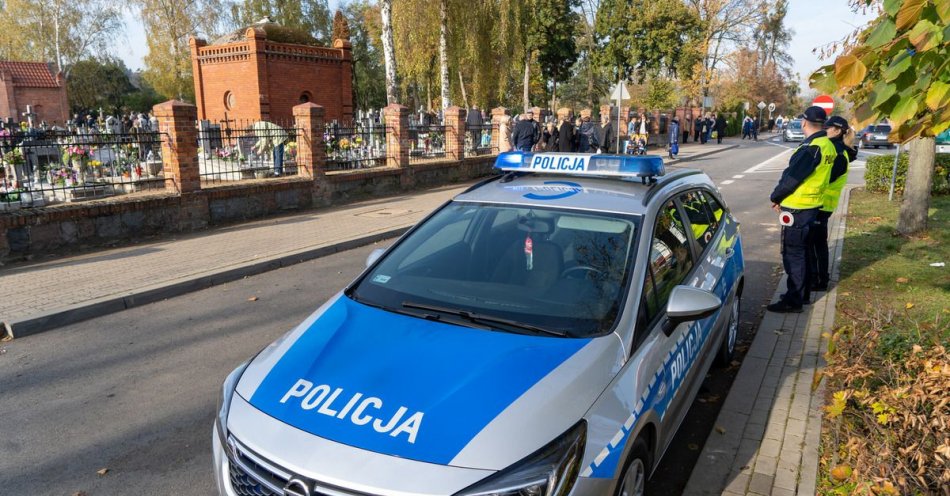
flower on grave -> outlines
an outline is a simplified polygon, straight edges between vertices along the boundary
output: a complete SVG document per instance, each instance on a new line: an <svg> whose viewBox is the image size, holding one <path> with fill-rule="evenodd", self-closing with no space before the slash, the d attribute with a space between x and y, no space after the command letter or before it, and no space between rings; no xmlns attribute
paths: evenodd
<svg viewBox="0 0 950 496"><path fill-rule="evenodd" d="M89 148L77 145L71 144L64 147L63 160L64 163L69 163L74 160L78 160L82 161L91 156L91 151Z"/></svg>
<svg viewBox="0 0 950 496"><path fill-rule="evenodd" d="M339 146L341 150L347 150L351 148L351 143L349 139L347 138L341 138L339 141Z"/></svg>
<svg viewBox="0 0 950 496"><path fill-rule="evenodd" d="M12 165L20 165L25 164L25 159L20 148L15 148L3 155L3 162Z"/></svg>

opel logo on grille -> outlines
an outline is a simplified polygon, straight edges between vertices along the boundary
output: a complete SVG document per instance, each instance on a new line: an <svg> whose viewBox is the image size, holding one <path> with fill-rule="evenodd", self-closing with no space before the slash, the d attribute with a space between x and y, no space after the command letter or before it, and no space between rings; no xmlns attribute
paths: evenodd
<svg viewBox="0 0 950 496"><path fill-rule="evenodd" d="M283 487L283 496L311 496L311 491L307 484L299 479L292 479Z"/></svg>

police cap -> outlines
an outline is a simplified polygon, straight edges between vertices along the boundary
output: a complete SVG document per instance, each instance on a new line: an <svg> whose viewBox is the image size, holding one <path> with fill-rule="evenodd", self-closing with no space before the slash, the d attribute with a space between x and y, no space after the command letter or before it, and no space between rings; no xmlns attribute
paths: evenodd
<svg viewBox="0 0 950 496"><path fill-rule="evenodd" d="M847 120L840 116L831 116L825 123L825 127L835 127L839 128L843 131L848 131L849 127Z"/></svg>
<svg viewBox="0 0 950 496"><path fill-rule="evenodd" d="M814 123L823 124L828 119L826 111L822 108L817 106L811 106L806 109L803 114L798 117L800 118Z"/></svg>

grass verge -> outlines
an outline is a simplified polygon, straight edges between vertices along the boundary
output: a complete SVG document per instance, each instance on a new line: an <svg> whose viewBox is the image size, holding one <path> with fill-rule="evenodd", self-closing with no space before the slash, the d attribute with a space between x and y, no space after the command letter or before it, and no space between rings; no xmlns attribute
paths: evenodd
<svg viewBox="0 0 950 496"><path fill-rule="evenodd" d="M896 234L895 227L900 203L889 203L885 195L856 190L851 195L837 294L836 327L829 340L825 375L828 379L818 490L823 494L942 494L950 484L950 359L946 351L950 344L950 196L932 197L928 233L908 238Z"/></svg>

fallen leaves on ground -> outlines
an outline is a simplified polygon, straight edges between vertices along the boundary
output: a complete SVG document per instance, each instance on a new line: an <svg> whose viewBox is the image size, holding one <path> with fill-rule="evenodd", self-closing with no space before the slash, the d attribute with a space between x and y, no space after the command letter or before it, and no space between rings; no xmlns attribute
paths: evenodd
<svg viewBox="0 0 950 496"><path fill-rule="evenodd" d="M101 476L105 476L110 470L109 468L102 468L96 471L97 475L101 477Z"/></svg>
<svg viewBox="0 0 950 496"><path fill-rule="evenodd" d="M905 284L909 282L909 279L905 277L898 277L895 281L899 284Z"/></svg>
<svg viewBox="0 0 950 496"><path fill-rule="evenodd" d="M259 298L257 296L253 296L247 299L249 300L246 301L253 302L258 301Z"/></svg>

